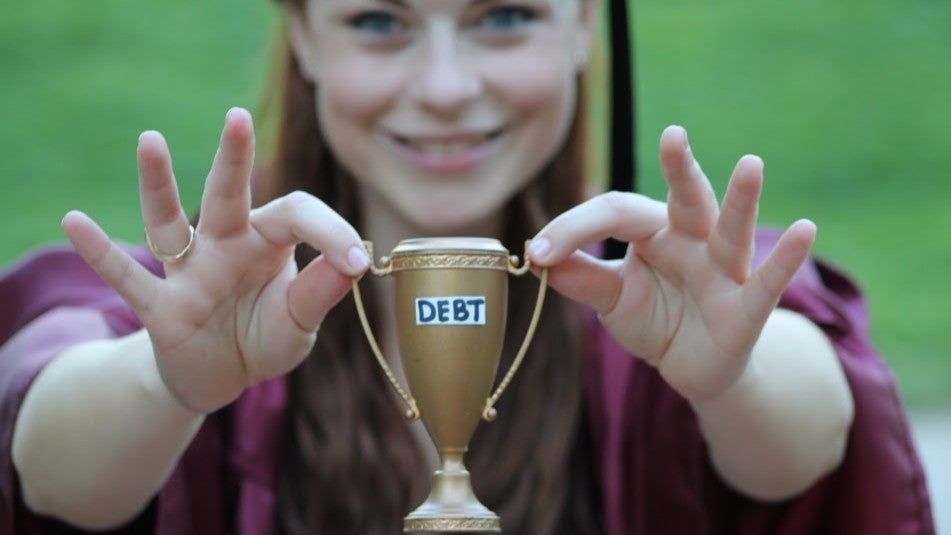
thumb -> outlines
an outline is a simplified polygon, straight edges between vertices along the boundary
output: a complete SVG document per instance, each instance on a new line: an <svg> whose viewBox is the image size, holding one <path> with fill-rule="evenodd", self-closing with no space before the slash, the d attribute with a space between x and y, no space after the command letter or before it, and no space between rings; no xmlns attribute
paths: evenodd
<svg viewBox="0 0 951 535"><path fill-rule="evenodd" d="M561 294L573 300L590 307L600 314L610 311L615 305L622 285L620 276L617 268L620 261L604 261L581 251L576 251L560 262L549 268L549 286Z"/></svg>
<svg viewBox="0 0 951 535"><path fill-rule="evenodd" d="M305 267L290 284L288 290L288 310L292 318L304 332L313 332L317 330L328 311L336 305L346 294L351 288L351 278L339 272L325 256L321 255Z"/></svg>

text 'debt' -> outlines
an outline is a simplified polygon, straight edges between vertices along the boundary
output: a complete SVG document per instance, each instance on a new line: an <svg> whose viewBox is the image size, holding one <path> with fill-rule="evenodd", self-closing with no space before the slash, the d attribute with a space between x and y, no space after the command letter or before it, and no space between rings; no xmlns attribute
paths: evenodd
<svg viewBox="0 0 951 535"><path fill-rule="evenodd" d="M444 296L442 297L422 297L416 298L416 325L485 325L485 304L486 300L484 296Z"/></svg>

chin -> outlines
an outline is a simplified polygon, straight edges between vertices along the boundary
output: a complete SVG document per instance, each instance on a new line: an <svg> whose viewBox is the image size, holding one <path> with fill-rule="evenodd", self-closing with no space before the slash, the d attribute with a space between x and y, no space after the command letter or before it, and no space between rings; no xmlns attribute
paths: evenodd
<svg viewBox="0 0 951 535"><path fill-rule="evenodd" d="M442 209L425 213L417 213L413 223L423 235L434 236L480 236L491 237L495 235L500 227L499 216L500 210L491 211L473 210L455 210L443 208ZM459 203L442 206L459 207Z"/></svg>

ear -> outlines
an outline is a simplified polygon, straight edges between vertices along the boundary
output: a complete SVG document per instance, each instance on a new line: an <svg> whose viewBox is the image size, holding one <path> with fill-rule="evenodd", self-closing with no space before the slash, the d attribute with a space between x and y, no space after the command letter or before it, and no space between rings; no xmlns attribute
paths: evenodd
<svg viewBox="0 0 951 535"><path fill-rule="evenodd" d="M581 4L577 33L575 53L576 63L579 70L583 70L587 65L593 45L593 37L596 32L599 16L602 4L602 0L580 0Z"/></svg>
<svg viewBox="0 0 951 535"><path fill-rule="evenodd" d="M305 10L291 7L285 10L287 32L289 44L304 77L313 84L317 82L317 56L316 47Z"/></svg>

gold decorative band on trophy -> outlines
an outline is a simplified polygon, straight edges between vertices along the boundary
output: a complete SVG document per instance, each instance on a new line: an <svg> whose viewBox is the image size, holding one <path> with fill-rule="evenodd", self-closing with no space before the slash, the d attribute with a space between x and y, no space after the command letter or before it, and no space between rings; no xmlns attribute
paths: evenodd
<svg viewBox="0 0 951 535"><path fill-rule="evenodd" d="M486 532L499 531L499 523L498 519L485 519L487 520L471 519L432 518L434 519L409 519L404 522L404 529L408 532L450 532L481 531Z"/></svg>
<svg viewBox="0 0 951 535"><path fill-rule="evenodd" d="M527 255L522 266L518 268L519 258L514 255L510 256L497 240L491 240L483 238L418 238L401 241L391 255L380 257L380 268L373 264L369 270L375 275L382 276L403 270L424 269L498 269L516 275L523 275L530 267L530 260ZM372 260L373 257L373 244L366 240L365 246ZM502 249L484 248L487 244L486 240L493 241ZM526 241L526 251L531 241ZM446 252L447 247L452 252Z"/></svg>
<svg viewBox="0 0 951 535"><path fill-rule="evenodd" d="M361 323L375 357L390 382L408 406L407 417L421 418L440 455L440 466L433 476L432 489L426 501L404 519L404 532L500 532L500 518L475 497L463 459L470 440L480 419L493 420L497 414L493 406L513 378L530 345L544 300L548 271L543 268L534 312L528 331L512 364L494 392L490 394L498 369L504 339L508 292L508 275L522 275L531 268L528 254L520 267L518 256L511 256L497 239L459 237L410 239L399 242L390 255L380 259L380 266L371 265L370 272L378 276L394 275L398 346L404 372L414 395L410 395L399 383L381 352L367 320L357 279L353 279L353 291ZM367 251L373 259L372 244L366 242Z"/></svg>
<svg viewBox="0 0 951 535"><path fill-rule="evenodd" d="M471 254L461 254L457 255L447 254L424 254L406 254L391 260L390 264L392 272L414 269L451 269L455 268L476 269L495 269L507 271L509 264L507 259L503 257Z"/></svg>

